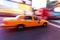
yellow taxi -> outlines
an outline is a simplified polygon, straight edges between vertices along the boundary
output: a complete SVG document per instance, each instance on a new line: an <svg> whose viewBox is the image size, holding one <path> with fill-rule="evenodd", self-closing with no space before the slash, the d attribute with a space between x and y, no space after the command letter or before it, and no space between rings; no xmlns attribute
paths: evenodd
<svg viewBox="0 0 60 40"><path fill-rule="evenodd" d="M35 27L39 26L43 27L47 27L48 23L48 21L44 19L39 19L35 16L31 16L23 15L19 15L14 18L5 18L3 19L3 23L0 25L3 27L16 27L18 29L22 28L20 29L22 29L26 27L33 27L37 26Z"/></svg>

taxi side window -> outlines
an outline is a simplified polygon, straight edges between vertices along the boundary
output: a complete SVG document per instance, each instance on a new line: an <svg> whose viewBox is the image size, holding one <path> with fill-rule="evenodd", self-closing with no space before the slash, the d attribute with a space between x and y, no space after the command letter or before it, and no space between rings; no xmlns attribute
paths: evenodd
<svg viewBox="0 0 60 40"><path fill-rule="evenodd" d="M25 16L24 20L32 20L32 17L30 16Z"/></svg>
<svg viewBox="0 0 60 40"><path fill-rule="evenodd" d="M34 15L34 20L38 20L39 19L35 16Z"/></svg>

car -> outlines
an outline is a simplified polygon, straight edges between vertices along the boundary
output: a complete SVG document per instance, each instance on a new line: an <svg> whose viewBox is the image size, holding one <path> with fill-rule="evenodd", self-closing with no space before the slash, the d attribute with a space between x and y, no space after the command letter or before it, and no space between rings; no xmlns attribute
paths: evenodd
<svg viewBox="0 0 60 40"><path fill-rule="evenodd" d="M14 18L5 18L3 19L3 23L0 25L3 27L14 27L18 29L22 28L20 29L22 29L26 27L33 27L38 26L47 27L48 25L48 21L44 19L39 19L35 16L27 15L19 15Z"/></svg>
<svg viewBox="0 0 60 40"><path fill-rule="evenodd" d="M58 20L60 20L60 12L52 12L54 11L50 12L49 19Z"/></svg>

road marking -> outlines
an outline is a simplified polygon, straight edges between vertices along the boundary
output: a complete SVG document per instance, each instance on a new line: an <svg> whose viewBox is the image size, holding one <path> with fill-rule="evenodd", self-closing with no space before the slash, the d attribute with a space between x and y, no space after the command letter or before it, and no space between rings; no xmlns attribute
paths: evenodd
<svg viewBox="0 0 60 40"><path fill-rule="evenodd" d="M60 20L50 20L53 22L60 23Z"/></svg>
<svg viewBox="0 0 60 40"><path fill-rule="evenodd" d="M60 25L52 24L54 23L49 23L49 24L58 28L60 28Z"/></svg>
<svg viewBox="0 0 60 40"><path fill-rule="evenodd" d="M59 23L60 23L60 21L53 21Z"/></svg>

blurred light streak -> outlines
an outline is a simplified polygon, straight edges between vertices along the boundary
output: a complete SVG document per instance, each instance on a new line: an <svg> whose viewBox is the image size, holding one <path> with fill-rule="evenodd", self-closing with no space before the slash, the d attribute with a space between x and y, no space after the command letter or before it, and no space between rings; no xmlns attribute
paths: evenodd
<svg viewBox="0 0 60 40"><path fill-rule="evenodd" d="M28 6L24 4L19 4L14 2L11 2L11 0L0 0L0 12L6 12L6 13L16 13L16 14L21 14L24 13L24 10L30 10L30 8L29 8L30 6ZM25 6L26 8L24 8L22 6ZM16 1L16 0L12 0L12 1ZM18 2L19 0L17 0ZM21 6L21 7L18 7ZM21 9L20 8L21 8ZM23 9L22 8L23 8Z"/></svg>
<svg viewBox="0 0 60 40"><path fill-rule="evenodd" d="M22 0L8 0L6 1L11 1L22 2Z"/></svg>
<svg viewBox="0 0 60 40"><path fill-rule="evenodd" d="M47 1L48 0L32 0L32 7L36 9L43 8L41 7L46 7Z"/></svg>
<svg viewBox="0 0 60 40"><path fill-rule="evenodd" d="M19 10L18 5L18 3L16 3L4 0L0 0L0 12L11 13L19 14L23 11Z"/></svg>
<svg viewBox="0 0 60 40"><path fill-rule="evenodd" d="M18 8L17 4L18 5L17 3L6 1L0 1L0 8L2 5L4 9L5 8L17 9Z"/></svg>
<svg viewBox="0 0 60 40"><path fill-rule="evenodd" d="M60 0L55 0L59 2L60 2Z"/></svg>
<svg viewBox="0 0 60 40"><path fill-rule="evenodd" d="M57 7L55 8L54 9L55 12L60 12L60 7Z"/></svg>
<svg viewBox="0 0 60 40"><path fill-rule="evenodd" d="M55 0L49 0L49 1L53 2L51 1L57 1Z"/></svg>

